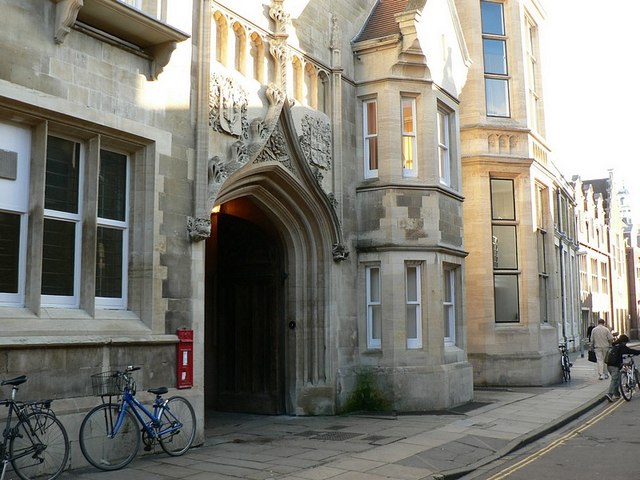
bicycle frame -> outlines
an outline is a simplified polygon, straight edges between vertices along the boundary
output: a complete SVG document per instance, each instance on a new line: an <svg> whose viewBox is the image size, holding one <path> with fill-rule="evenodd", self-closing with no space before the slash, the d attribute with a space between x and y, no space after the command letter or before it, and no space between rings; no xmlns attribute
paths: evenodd
<svg viewBox="0 0 640 480"><path fill-rule="evenodd" d="M160 426L160 419L165 409L165 402L158 403L157 398L153 406L153 412L146 408L131 392L127 387L124 392L120 404L121 408L115 425L112 432L109 436L112 438L116 436L124 421L127 408L131 409L140 424L151 438L158 438L181 428L182 424L178 421L178 424L173 424L168 428L158 431L151 427L155 425ZM141 410L148 418L148 422L140 412Z"/></svg>

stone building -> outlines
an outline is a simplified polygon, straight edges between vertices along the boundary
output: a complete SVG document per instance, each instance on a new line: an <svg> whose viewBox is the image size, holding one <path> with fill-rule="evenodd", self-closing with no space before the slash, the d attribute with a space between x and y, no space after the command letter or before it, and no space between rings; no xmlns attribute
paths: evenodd
<svg viewBox="0 0 640 480"><path fill-rule="evenodd" d="M545 15L536 0L509 2L458 0L272 0L268 2L161 0L6 0L3 13L12 20L0 34L5 53L0 66L0 317L4 325L0 366L3 375L29 374L23 397L52 397L73 438L82 416L95 403L88 378L92 373L141 364L139 391L163 384L175 388L177 329L193 329L193 387L179 391L195 403L202 435L207 408L271 414L332 414L358 408L416 411L448 408L473 399L473 384L545 384L559 380L558 340L576 337L573 275L577 271L572 191L547 156L536 35ZM368 388L368 405L352 394Z"/></svg>
<svg viewBox="0 0 640 480"><path fill-rule="evenodd" d="M576 196L579 207L577 219L579 227L578 237L581 248L581 296L583 316L583 325L597 324L597 318L604 318L610 328L620 333L630 333L629 312L629 288L628 283L625 232L628 220L628 213L620 199L621 188L614 176L614 172L609 170L609 177L600 179L584 180L574 176Z"/></svg>
<svg viewBox="0 0 640 480"><path fill-rule="evenodd" d="M459 0L456 3L472 63L461 97L460 116L463 179L465 244L469 252L466 263L468 354L474 370L474 382L481 385L551 384L559 379L558 342L576 337L577 296L577 249L573 211L573 191L552 163L545 135L540 39L545 13L538 1L507 2Z"/></svg>

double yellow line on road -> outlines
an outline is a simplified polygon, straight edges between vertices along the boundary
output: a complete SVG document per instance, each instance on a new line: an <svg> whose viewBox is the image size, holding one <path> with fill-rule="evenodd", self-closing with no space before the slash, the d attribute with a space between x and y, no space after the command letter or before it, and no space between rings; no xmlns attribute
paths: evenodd
<svg viewBox="0 0 640 480"><path fill-rule="evenodd" d="M500 480L505 478L540 458L554 449L562 445L567 441L582 433L610 414L625 403L622 399L605 408L603 411L582 425L571 431L539 450L535 453L510 466L490 477L486 480Z"/></svg>

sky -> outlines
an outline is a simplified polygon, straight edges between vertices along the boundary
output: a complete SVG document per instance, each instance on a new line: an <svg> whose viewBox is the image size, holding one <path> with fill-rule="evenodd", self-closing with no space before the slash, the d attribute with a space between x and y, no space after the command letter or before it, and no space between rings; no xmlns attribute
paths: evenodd
<svg viewBox="0 0 640 480"><path fill-rule="evenodd" d="M586 179L607 178L609 169L613 169L615 178L622 179L632 197L635 222L640 221L640 153L636 148L640 135L640 81L640 66L638 62L640 43L640 0L542 0L547 17L540 40L547 137L554 162L569 181L574 174Z"/></svg>

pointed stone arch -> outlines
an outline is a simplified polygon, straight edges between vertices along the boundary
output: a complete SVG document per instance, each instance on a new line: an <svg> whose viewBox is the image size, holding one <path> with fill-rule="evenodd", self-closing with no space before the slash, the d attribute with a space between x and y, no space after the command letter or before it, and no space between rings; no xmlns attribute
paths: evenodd
<svg viewBox="0 0 640 480"><path fill-rule="evenodd" d="M331 197L321 188L317 174L307 160L301 147L287 100L272 107L265 121L253 124L250 142L235 150L243 152L235 160L236 170L226 170L216 191L210 190L210 201L218 206L246 196L262 210L276 229L283 247L286 276L284 318L287 333L285 340L285 401L287 413L295 414L335 414L335 385L334 372L330 364L330 336L332 311L332 269L337 268L335 261L347 259L348 251L343 242L342 231ZM216 169L209 170L215 176Z"/></svg>

